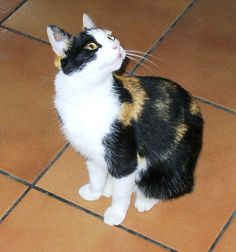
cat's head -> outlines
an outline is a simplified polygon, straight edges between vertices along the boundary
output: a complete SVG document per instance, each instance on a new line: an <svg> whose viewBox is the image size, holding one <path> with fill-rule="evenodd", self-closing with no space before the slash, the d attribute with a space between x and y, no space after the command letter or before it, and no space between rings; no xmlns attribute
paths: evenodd
<svg viewBox="0 0 236 252"><path fill-rule="evenodd" d="M54 25L49 25L47 29L47 34L53 50L58 57L59 62L58 67L66 74L71 74L77 72L84 72L92 74L98 71L106 73L110 73L119 69L121 66L126 54L123 48L118 40L112 35L111 31L97 28L95 24L91 18L87 14L83 14L83 31L77 35L72 35L64 31L60 28Z"/></svg>

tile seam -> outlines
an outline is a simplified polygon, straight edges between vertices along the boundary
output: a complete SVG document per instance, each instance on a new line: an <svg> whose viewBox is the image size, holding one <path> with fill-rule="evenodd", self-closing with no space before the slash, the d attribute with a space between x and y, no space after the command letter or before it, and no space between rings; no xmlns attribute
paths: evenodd
<svg viewBox="0 0 236 252"><path fill-rule="evenodd" d="M92 211L79 205L64 198L53 193L33 184L26 181L20 178L1 169L0 170L0 174L1 174L28 187L26 191L22 194L25 194L19 197L21 198L18 203L18 199L14 204L14 207L2 221L2 217L0 220L0 224L14 209L31 189L35 190L48 196L65 204L75 208L85 213L102 221L103 221L103 216ZM168 246L153 239L133 230L126 227L122 225L117 225L119 226L114 226L133 235L149 242L170 252L176 252L178 251Z"/></svg>
<svg viewBox="0 0 236 252"><path fill-rule="evenodd" d="M83 212L100 220L103 221L103 216L102 216L99 214L81 206L62 197L48 191L40 187L36 186L32 186L32 188L53 198L59 201L77 209L78 209ZM117 225L119 226L114 226L135 236L143 239L149 242L154 244L159 247L163 248L171 252L177 252L174 249L148 237L137 232L122 225Z"/></svg>
<svg viewBox="0 0 236 252"><path fill-rule="evenodd" d="M61 156L67 149L69 146L70 145L69 142L67 142L54 157L53 157L42 171L35 179L32 183L34 185L42 178L53 165Z"/></svg>
<svg viewBox="0 0 236 252"><path fill-rule="evenodd" d="M45 174L60 157L65 151L68 148L69 144L70 143L66 143L56 155L55 157L51 159L49 163L46 167L32 183L30 183L24 180L19 178L16 176L5 171L0 169L0 174L7 176L7 177L23 184L28 187L15 201L9 209L4 213L2 217L0 217L0 224L8 217L15 208L21 201L26 195L30 190L32 187L32 185L35 185Z"/></svg>
<svg viewBox="0 0 236 252"><path fill-rule="evenodd" d="M174 20L168 27L168 28L163 31L160 36L156 39L152 45L146 52L142 59L131 69L130 74L130 75L134 75L136 71L148 57L159 45L165 38L174 28L185 15L187 14L197 1L198 0L193 0L187 7L183 9L183 10Z"/></svg>
<svg viewBox="0 0 236 252"><path fill-rule="evenodd" d="M27 1L28 0L24 0L20 3L14 8L4 17L2 18L4 19L0 20L0 25L3 23L14 14L17 10L21 8L23 4L24 5Z"/></svg>
<svg viewBox="0 0 236 252"><path fill-rule="evenodd" d="M236 216L236 209L235 209L225 224L220 232L211 246L208 251L209 252L213 252L217 246L220 242L225 233L229 227Z"/></svg>
<svg viewBox="0 0 236 252"><path fill-rule="evenodd" d="M226 107L220 104L214 102L202 97L193 95L194 98L199 101L208 105L224 111L230 113L234 115L236 115L236 110Z"/></svg>
<svg viewBox="0 0 236 252"><path fill-rule="evenodd" d="M5 219L13 212L16 207L23 199L28 193L31 189L29 186L16 200L11 206L11 207L7 209L9 210L6 210L4 214L1 216L0 220L0 224L2 224Z"/></svg>
<svg viewBox="0 0 236 252"><path fill-rule="evenodd" d="M27 34L18 30L16 30L7 26L3 25L0 25L0 29L1 28L14 33L18 35L20 35L28 39L34 40L35 41L40 42L47 45L51 45L50 44L49 42L37 37Z"/></svg>
<svg viewBox="0 0 236 252"><path fill-rule="evenodd" d="M1 169L0 170L0 174L4 175L5 176L26 186L27 186L26 190L20 195L6 212L1 216L0 220L0 224L12 213L17 206L24 198L29 192L32 188L29 182L23 180Z"/></svg>

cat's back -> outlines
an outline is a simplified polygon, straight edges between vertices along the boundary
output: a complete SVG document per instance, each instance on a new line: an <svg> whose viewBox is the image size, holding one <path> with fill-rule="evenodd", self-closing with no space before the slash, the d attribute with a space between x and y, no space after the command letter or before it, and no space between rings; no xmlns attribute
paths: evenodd
<svg viewBox="0 0 236 252"><path fill-rule="evenodd" d="M198 153L201 148L201 143L203 128L203 121L200 109L197 103L190 93L183 88L178 84L170 80L159 77L136 77L145 94L145 102L143 103L142 110L138 119L133 124L136 136L138 142L141 143L139 149L141 153L148 149L153 150L160 155L165 156L171 149L174 145L176 150L191 149L193 153Z"/></svg>
<svg viewBox="0 0 236 252"><path fill-rule="evenodd" d="M168 122L172 122L178 121L189 118L201 119L202 117L200 109L197 103L190 93L181 86L175 82L171 80L161 77L146 77L136 76L137 79L144 90L147 96L144 108L145 111L145 105L147 110L152 110L156 116L159 116L159 119Z"/></svg>

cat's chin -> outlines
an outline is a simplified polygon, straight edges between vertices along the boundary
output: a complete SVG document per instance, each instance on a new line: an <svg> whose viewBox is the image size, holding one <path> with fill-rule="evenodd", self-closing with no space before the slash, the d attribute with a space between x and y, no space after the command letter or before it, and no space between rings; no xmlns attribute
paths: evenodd
<svg viewBox="0 0 236 252"><path fill-rule="evenodd" d="M124 59L122 55L120 53L112 66L112 71L118 71L121 67L123 63Z"/></svg>

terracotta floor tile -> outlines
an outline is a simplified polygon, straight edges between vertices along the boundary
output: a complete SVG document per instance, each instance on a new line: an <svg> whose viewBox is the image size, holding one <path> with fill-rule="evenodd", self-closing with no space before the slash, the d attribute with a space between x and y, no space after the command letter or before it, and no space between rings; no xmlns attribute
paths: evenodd
<svg viewBox="0 0 236 252"><path fill-rule="evenodd" d="M223 236L219 242L216 246L214 252L232 252L236 250L236 241L235 237L236 231L236 220L235 217L233 221L225 232Z"/></svg>
<svg viewBox="0 0 236 252"><path fill-rule="evenodd" d="M23 185L13 180L8 178L1 174L0 175L0 217L7 211L18 198L26 189L27 188Z"/></svg>
<svg viewBox="0 0 236 252"><path fill-rule="evenodd" d="M83 185L88 182L88 178L85 163L82 157L78 154L71 148L68 148L63 154L41 179L37 184L37 186L41 187L62 197L68 199L73 202L83 206L91 210L95 210L95 208L98 213L102 214L109 205L111 203L110 199L104 198L104 197L97 201L91 202L84 200L80 197L78 193L78 189Z"/></svg>
<svg viewBox="0 0 236 252"><path fill-rule="evenodd" d="M21 202L10 216L4 221L0 227L0 237L1 235L0 248L1 251L42 251L47 252L56 251L60 252L69 251L94 251L95 247L97 252L110 251L144 251L143 248L147 251L167 251L158 248L153 244L128 233L119 229L105 225L99 220L81 211L49 197L36 191L31 191Z"/></svg>
<svg viewBox="0 0 236 252"><path fill-rule="evenodd" d="M235 14L236 10L236 1L231 1L226 4L224 0L207 0L203 1L198 1L173 29L157 48L153 54L160 59L156 61L158 66L157 70L153 69L155 75L165 76L174 80L181 84L195 95L203 97L230 108L236 109L236 87L235 83L236 75L235 67L236 63L236 18ZM148 75L151 74L144 69L139 69L136 74Z"/></svg>
<svg viewBox="0 0 236 252"><path fill-rule="evenodd" d="M56 154L64 144L64 140L59 130L58 124L53 106L53 83L54 67L49 56L50 50L49 46L40 43L15 34L2 29L0 29L0 62L1 66L0 71L1 80L0 91L0 115L1 121L0 140L0 147L1 151L0 162L1 168L22 178L28 180L33 180Z"/></svg>
<svg viewBox="0 0 236 252"><path fill-rule="evenodd" d="M21 0L0 0L0 23L2 19L3 21L3 17L4 18L22 2Z"/></svg>
<svg viewBox="0 0 236 252"><path fill-rule="evenodd" d="M158 241L184 252L195 251L206 251L211 246L222 227L234 209L236 205L235 171L236 159L235 153L236 149L236 117L228 113L203 104L201 105L206 123L205 124L204 147L197 168L197 181L196 188L194 193L174 201L160 203L156 208L149 212L145 213L139 213L131 206L126 219L124 225ZM98 213L103 214L104 210L110 205L110 199L103 198L94 202L87 202L81 199L77 192L78 188L87 182L87 175L82 158L72 150L68 149L40 181L38 185L52 192Z"/></svg>
<svg viewBox="0 0 236 252"><path fill-rule="evenodd" d="M139 0L130 0L126 1L106 0L94 1L90 0L86 1L75 1L77 0L64 1L30 0L25 4L12 16L4 23L4 25L34 36L47 40L46 31L47 24L57 24L72 33L78 33L82 25L82 13L87 12L97 22L98 26L111 29L125 47L138 50L147 51L158 37L165 31L176 18L191 2L190 0L167 1L165 0L149 0L145 1ZM134 65L131 62L129 69Z"/></svg>

